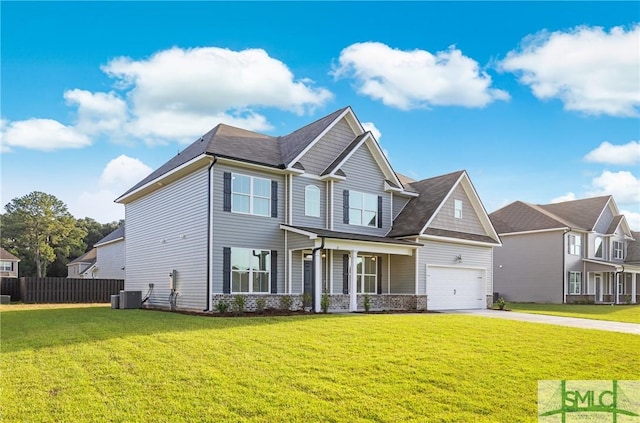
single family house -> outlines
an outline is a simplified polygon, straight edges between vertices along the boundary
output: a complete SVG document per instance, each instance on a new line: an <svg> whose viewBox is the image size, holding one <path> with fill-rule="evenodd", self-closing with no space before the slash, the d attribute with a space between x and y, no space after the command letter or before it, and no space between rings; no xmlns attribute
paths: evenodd
<svg viewBox="0 0 640 423"><path fill-rule="evenodd" d="M68 278L120 279L124 279L125 275L125 226L122 225L98 241L90 251L72 261L67 265L68 269Z"/></svg>
<svg viewBox="0 0 640 423"><path fill-rule="evenodd" d="M624 215L620 213L612 196L602 196L593 198L542 205L536 205L518 201L510 204L490 214L491 219L502 240L503 246L494 250L494 289L507 300L527 302L566 303L584 302L595 303L638 303L640 291L640 251L638 234L631 231Z"/></svg>
<svg viewBox="0 0 640 423"><path fill-rule="evenodd" d="M270 136L219 124L115 200L124 205L127 224L125 290L149 291L148 306L212 311L220 301L230 302L236 295L243 295L250 310L261 297L268 307L278 308L281 297L290 295L298 307L306 297L315 311L320 311L322 295L328 295L331 310L361 310L366 295L373 309L413 308L426 309L484 308L492 301L492 249L501 242L465 170L416 182L395 173L373 135L364 128L350 107L343 108L285 136Z"/></svg>
<svg viewBox="0 0 640 423"><path fill-rule="evenodd" d="M20 259L3 248L0 247L0 277L14 278L18 278L18 264L20 261Z"/></svg>

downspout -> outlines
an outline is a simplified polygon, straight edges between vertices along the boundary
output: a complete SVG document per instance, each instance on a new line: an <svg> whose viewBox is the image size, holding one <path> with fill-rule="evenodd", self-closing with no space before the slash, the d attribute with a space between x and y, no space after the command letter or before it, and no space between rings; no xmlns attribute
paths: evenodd
<svg viewBox="0 0 640 423"><path fill-rule="evenodd" d="M567 283L566 275L567 277L566 262L566 244L565 242L566 234L570 232L572 228L568 227L569 228L565 229L562 235L562 279L563 304L566 304L567 294Z"/></svg>
<svg viewBox="0 0 640 423"><path fill-rule="evenodd" d="M214 157L207 170L208 181L207 186L207 259L206 295L207 303L204 312L210 311L212 299L211 296L211 259L213 235L212 232L212 206L211 202L212 198L212 169L217 161L217 157Z"/></svg>
<svg viewBox="0 0 640 423"><path fill-rule="evenodd" d="M321 245L312 249L312 270L313 268L312 277L312 293L311 291L312 303L315 311L316 299L317 301L316 294L316 283L319 283L316 280L316 257L315 253L319 250L324 249L325 243L325 237L321 237Z"/></svg>

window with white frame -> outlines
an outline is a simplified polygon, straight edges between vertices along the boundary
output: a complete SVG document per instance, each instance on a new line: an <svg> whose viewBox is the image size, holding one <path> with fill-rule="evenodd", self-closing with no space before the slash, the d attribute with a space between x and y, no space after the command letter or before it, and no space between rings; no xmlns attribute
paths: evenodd
<svg viewBox="0 0 640 423"><path fill-rule="evenodd" d="M462 210L463 204L462 200L454 200L454 217L459 219L462 218Z"/></svg>
<svg viewBox="0 0 640 423"><path fill-rule="evenodd" d="M320 189L313 185L307 185L305 188L305 215L307 216L320 217Z"/></svg>
<svg viewBox="0 0 640 423"><path fill-rule="evenodd" d="M231 248L231 293L268 293L270 286L271 254L270 250L260 250L237 248Z"/></svg>
<svg viewBox="0 0 640 423"><path fill-rule="evenodd" d="M604 245L603 238L601 237L596 237L594 241L594 257L599 258L604 258Z"/></svg>
<svg viewBox="0 0 640 423"><path fill-rule="evenodd" d="M239 213L244 213L265 216L271 216L271 180L263 178L249 176L232 173L231 195L231 211Z"/></svg>
<svg viewBox="0 0 640 423"><path fill-rule="evenodd" d="M357 273L357 293L377 293L377 260L375 256L359 256L357 258L357 265L356 269Z"/></svg>
<svg viewBox="0 0 640 423"><path fill-rule="evenodd" d="M624 243L619 241L613 241L613 258L616 259L622 260L624 257Z"/></svg>
<svg viewBox="0 0 640 423"><path fill-rule="evenodd" d="M13 265L11 261L0 261L0 271L5 271L5 272L14 270L13 269Z"/></svg>
<svg viewBox="0 0 640 423"><path fill-rule="evenodd" d="M569 294L572 295L577 295L581 294L581 272L569 272Z"/></svg>
<svg viewBox="0 0 640 423"><path fill-rule="evenodd" d="M574 255L581 255L581 235L569 235L568 238L568 253Z"/></svg>
<svg viewBox="0 0 640 423"><path fill-rule="evenodd" d="M354 191L349 191L349 224L363 226L377 227L378 196L370 194Z"/></svg>

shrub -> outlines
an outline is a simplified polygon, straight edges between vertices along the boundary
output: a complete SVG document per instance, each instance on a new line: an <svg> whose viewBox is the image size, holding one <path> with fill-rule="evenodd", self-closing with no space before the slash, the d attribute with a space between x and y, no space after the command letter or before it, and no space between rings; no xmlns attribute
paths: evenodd
<svg viewBox="0 0 640 423"><path fill-rule="evenodd" d="M293 303L293 300L291 296L286 295L280 297L280 308L281 310L290 311L291 308Z"/></svg>
<svg viewBox="0 0 640 423"><path fill-rule="evenodd" d="M233 309L236 314L240 315L244 313L246 303L245 301L245 297L242 295L236 295L233 300Z"/></svg>
<svg viewBox="0 0 640 423"><path fill-rule="evenodd" d="M321 301L321 306L322 312L326 314L327 313L330 306L331 301L329 295L326 293L325 292L322 296Z"/></svg>
<svg viewBox="0 0 640 423"><path fill-rule="evenodd" d="M259 313L265 312L264 311L266 307L266 298L262 297L261 297L256 300L256 311Z"/></svg>
<svg viewBox="0 0 640 423"><path fill-rule="evenodd" d="M311 296L309 293L305 292L303 295L303 308L306 308L311 307L312 303L311 305L312 300Z"/></svg>
<svg viewBox="0 0 640 423"><path fill-rule="evenodd" d="M504 310L506 305L506 302L504 298L502 297L500 297L496 303L497 307L501 310Z"/></svg>
<svg viewBox="0 0 640 423"><path fill-rule="evenodd" d="M227 313L229 309L229 305L227 302L223 301L219 301L216 305L215 307L217 311L221 314L223 314Z"/></svg>
<svg viewBox="0 0 640 423"><path fill-rule="evenodd" d="M365 310L365 312L369 312L371 307L371 300L369 294L365 294L364 297L363 305Z"/></svg>

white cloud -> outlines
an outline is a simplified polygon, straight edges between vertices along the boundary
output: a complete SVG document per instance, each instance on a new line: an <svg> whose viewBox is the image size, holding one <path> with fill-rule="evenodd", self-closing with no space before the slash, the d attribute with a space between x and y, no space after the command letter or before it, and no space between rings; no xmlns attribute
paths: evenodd
<svg viewBox="0 0 640 423"><path fill-rule="evenodd" d="M91 145L91 140L88 136L71 126L66 126L55 120L33 118L27 120L8 122L5 120L2 126L2 148L4 152L8 151L13 147L19 147L46 151L50 151L67 148L81 148Z"/></svg>
<svg viewBox="0 0 640 423"><path fill-rule="evenodd" d="M633 165L640 164L640 142L636 141L631 141L626 144L620 145L614 145L605 141L596 148L587 154L584 159L589 162L601 163L617 165Z"/></svg>
<svg viewBox="0 0 640 423"><path fill-rule="evenodd" d="M576 196L574 192L569 192L561 196L554 198L549 202L551 203L558 203L563 202L576 200Z"/></svg>
<svg viewBox="0 0 640 423"><path fill-rule="evenodd" d="M76 218L90 217L101 223L107 223L124 219L124 205L113 202L117 195L112 190L106 189L102 189L94 191L81 193L75 202L67 204L70 211Z"/></svg>
<svg viewBox="0 0 640 423"><path fill-rule="evenodd" d="M560 99L564 104L565 109L583 112L591 115L637 116L640 105L640 79L637 74L640 67L640 23L625 31L624 27L614 27L608 33L600 27L579 26L567 32L550 32L544 31L524 38L519 49L510 51L499 66L502 70L520 74L520 82L531 87L533 94L540 99Z"/></svg>
<svg viewBox="0 0 640 423"><path fill-rule="evenodd" d="M606 170L592 180L592 191L588 192L588 196L613 195L617 204L636 204L640 203L640 180L629 171L625 171L613 172Z"/></svg>
<svg viewBox="0 0 640 423"><path fill-rule="evenodd" d="M251 49L236 51L213 47L182 49L176 47L156 53L146 60L134 60L126 57L114 59L101 69L116 80L116 87L127 90L134 119L131 130L139 137L149 137L162 139L191 138L201 135L219 122L227 122L253 130L264 130L272 127L253 109L263 107L273 107L301 114L324 104L333 96L327 89L314 87L308 79L296 79L285 63L271 57L263 49Z"/></svg>
<svg viewBox="0 0 640 423"><path fill-rule="evenodd" d="M129 157L125 155L122 155L110 161L105 167L100 177L100 186L106 188L125 191L151 173L152 169L148 166L138 159Z"/></svg>
<svg viewBox="0 0 640 423"><path fill-rule="evenodd" d="M386 105L405 110L434 106L449 106L482 107L496 100L506 100L510 97L507 92L497 89L491 88L492 82L491 77L480 69L476 61L463 55L461 51L453 47L433 54L424 50L402 51L377 42L354 43L341 51L339 65L332 71L336 78L350 77L355 80L358 93L380 100Z"/></svg>
<svg viewBox="0 0 640 423"><path fill-rule="evenodd" d="M362 122L362 125L365 131L370 131L374 137L379 143L382 136L382 135L380 131L375 125L373 122Z"/></svg>
<svg viewBox="0 0 640 423"><path fill-rule="evenodd" d="M65 91L64 98L69 105L78 105L78 119L76 125L76 129L86 134L111 133L121 131L127 120L127 105L125 101L116 94L112 92L108 93L99 92L93 93L89 91L77 89Z"/></svg>
<svg viewBox="0 0 640 423"><path fill-rule="evenodd" d="M625 215L627 222L632 230L635 231L640 231L640 213L624 209L620 209L621 214ZM640 240L636 239L636 241L640 241Z"/></svg>

